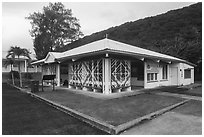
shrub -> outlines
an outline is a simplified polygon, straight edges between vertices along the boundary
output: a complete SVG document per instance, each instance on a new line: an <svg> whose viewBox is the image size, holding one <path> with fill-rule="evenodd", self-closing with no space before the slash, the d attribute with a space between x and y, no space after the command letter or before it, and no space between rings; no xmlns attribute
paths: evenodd
<svg viewBox="0 0 204 137"><path fill-rule="evenodd" d="M19 73L18 71L10 71L9 76L10 79L12 79L12 74L13 72L14 79L19 79L20 78Z"/></svg>
<svg viewBox="0 0 204 137"><path fill-rule="evenodd" d="M30 73L22 73L22 78L27 79L32 79L32 74Z"/></svg>

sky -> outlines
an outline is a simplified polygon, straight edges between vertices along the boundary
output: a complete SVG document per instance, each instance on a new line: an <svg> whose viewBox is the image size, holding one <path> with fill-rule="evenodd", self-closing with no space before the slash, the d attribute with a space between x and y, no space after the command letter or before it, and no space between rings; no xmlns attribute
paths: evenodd
<svg viewBox="0 0 204 137"><path fill-rule="evenodd" d="M103 30L116 26L120 25L126 22L133 21L147 17L158 15L166 12L172 10L188 6L195 2L151 2L153 3L147 2L88 2L62 2L65 6L65 8L71 9L74 16L79 19L79 22L81 26L81 30L85 36ZM18 46L22 48L26 48L30 50L30 51L34 53L33 46L33 41L30 35L29 30L31 29L31 25L29 20L25 19L30 14L34 12L42 12L43 6L47 6L49 4L46 2L3 2L2 5L2 51L7 51L12 46Z"/></svg>

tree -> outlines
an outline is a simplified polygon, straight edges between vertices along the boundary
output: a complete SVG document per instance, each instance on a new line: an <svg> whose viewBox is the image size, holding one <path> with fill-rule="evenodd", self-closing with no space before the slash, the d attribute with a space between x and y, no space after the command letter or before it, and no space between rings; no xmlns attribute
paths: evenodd
<svg viewBox="0 0 204 137"><path fill-rule="evenodd" d="M18 47L17 46L13 47L13 45L8 52L7 56L5 57L7 58L11 58L15 61L13 62L18 62L18 67L20 82L20 87L22 87L22 85L21 72L20 67L20 59L19 61L20 57L20 56L24 56L28 58L29 60L30 58L30 53L27 49ZM16 60L15 56L16 58L16 55L18 60Z"/></svg>
<svg viewBox="0 0 204 137"><path fill-rule="evenodd" d="M41 59L46 56L46 54L50 51L55 51L60 48L65 46L67 44L78 39L82 36L83 36L82 32L80 31L80 27L79 20L75 17L72 16L72 12L71 9L65 9L64 5L60 2L56 3L49 3L49 5L48 6L44 6L43 9L42 13L40 12L35 12L27 17L25 18L31 20L32 29L31 29L30 33L32 38L34 38L34 48L36 55L38 59Z"/></svg>
<svg viewBox="0 0 204 137"><path fill-rule="evenodd" d="M50 45L52 45L51 41L50 40L50 36L46 33L41 33L43 34L39 35L36 36L33 45L34 43L34 48L36 55L36 56L38 59L42 59L46 57L46 56L50 50Z"/></svg>
<svg viewBox="0 0 204 137"><path fill-rule="evenodd" d="M15 62L14 61L14 57L10 57L12 58L7 58L7 60L6 60L4 65L6 66L10 65L11 71L10 69L12 80L12 84L15 85L14 78L13 69L13 65Z"/></svg>

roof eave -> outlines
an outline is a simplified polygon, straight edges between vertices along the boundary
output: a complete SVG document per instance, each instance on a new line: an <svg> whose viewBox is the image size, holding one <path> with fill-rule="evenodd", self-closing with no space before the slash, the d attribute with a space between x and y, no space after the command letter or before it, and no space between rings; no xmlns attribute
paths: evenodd
<svg viewBox="0 0 204 137"><path fill-rule="evenodd" d="M194 64L185 60L180 59L178 58L179 59L174 59L161 57L149 55L142 54L129 52L124 51L114 50L110 49L112 50L108 50L109 53L120 54L128 55L133 56L145 58L149 58L152 59L153 58L154 59L170 61L180 62L188 64L195 67L196 66L198 66Z"/></svg>
<svg viewBox="0 0 204 137"><path fill-rule="evenodd" d="M40 59L42 60L38 60L36 61L31 63L31 65L34 65L43 64L45 59Z"/></svg>
<svg viewBox="0 0 204 137"><path fill-rule="evenodd" d="M108 52L108 49L105 49L101 50L90 52L79 54L78 55L66 56L60 58L56 58L55 60L61 62L65 60L77 58L80 58L90 56L96 55L103 54Z"/></svg>
<svg viewBox="0 0 204 137"><path fill-rule="evenodd" d="M66 60L72 59L85 57L90 56L102 54L106 54L106 53L110 54L125 55L133 56L143 58L156 59L160 60L169 61L180 62L188 64L192 66L196 66L196 65L185 60L179 59L174 59L161 57L149 55L143 54L135 53L124 51L110 49L106 48L106 49L90 52L79 54L77 55L67 56L55 58L54 62L50 62L53 63L58 62L62 62ZM46 63L44 62L39 62L38 64L42 63Z"/></svg>

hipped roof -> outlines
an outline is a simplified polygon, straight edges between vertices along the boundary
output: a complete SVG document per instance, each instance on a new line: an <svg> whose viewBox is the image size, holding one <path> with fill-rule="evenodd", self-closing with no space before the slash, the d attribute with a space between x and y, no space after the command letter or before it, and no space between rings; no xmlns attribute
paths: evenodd
<svg viewBox="0 0 204 137"><path fill-rule="evenodd" d="M69 59L71 59L75 57L86 56L90 56L91 54L108 53L112 53L122 55L130 55L136 57L146 58L162 60L173 61L182 62L186 63L190 65L195 65L185 60L184 60L174 57L156 52L149 50L141 48L127 44L120 42L112 40L106 38L101 40L100 40L84 45L67 51L59 53L60 52L50 52L46 57L44 61L45 64L47 59L48 60L49 55L52 55L55 59L54 58L51 62L59 61ZM32 63L34 64L38 63L36 62Z"/></svg>

